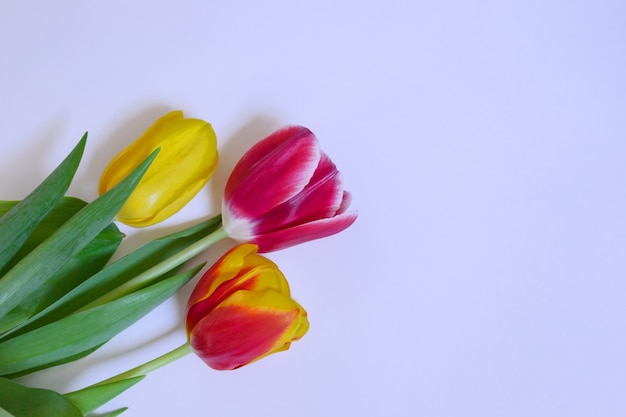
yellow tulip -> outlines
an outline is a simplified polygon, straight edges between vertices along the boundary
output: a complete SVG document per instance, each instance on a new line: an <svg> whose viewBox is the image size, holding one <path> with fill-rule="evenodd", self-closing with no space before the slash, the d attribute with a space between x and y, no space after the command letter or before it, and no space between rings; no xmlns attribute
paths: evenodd
<svg viewBox="0 0 626 417"><path fill-rule="evenodd" d="M99 193L102 194L116 185L156 149L160 148L159 153L148 170L116 217L120 222L135 227L144 227L158 223L166 219L184 207L199 191L206 183L216 168L218 157L216 136L211 125L203 120L184 118L182 111L172 111L159 119L139 138L116 156L109 164L102 174L99 185Z"/></svg>

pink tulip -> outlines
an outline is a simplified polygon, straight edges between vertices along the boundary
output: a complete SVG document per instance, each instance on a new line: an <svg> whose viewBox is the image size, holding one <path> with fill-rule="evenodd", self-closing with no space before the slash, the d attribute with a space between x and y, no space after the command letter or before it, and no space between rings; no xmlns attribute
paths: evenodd
<svg viewBox="0 0 626 417"><path fill-rule="evenodd" d="M299 126L291 126L279 130L254 145L240 160L231 174L225 188L222 214L224 228L230 237L240 242L251 242L259 245L259 252L269 252L338 233L352 224L357 218L357 211L347 211L352 197L343 187L341 174L327 155L321 151L318 140L309 129Z"/></svg>

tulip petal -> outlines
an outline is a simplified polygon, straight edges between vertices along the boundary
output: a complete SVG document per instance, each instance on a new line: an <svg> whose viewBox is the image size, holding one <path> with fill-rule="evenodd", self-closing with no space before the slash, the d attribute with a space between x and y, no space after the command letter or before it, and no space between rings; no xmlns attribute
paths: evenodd
<svg viewBox="0 0 626 417"><path fill-rule="evenodd" d="M257 246L252 244L242 244L233 248L220 258L203 276L197 284L190 296L188 302L188 306L196 304L208 298L215 290L221 284L235 277L239 272L243 266L245 257L252 253L257 253Z"/></svg>
<svg viewBox="0 0 626 417"><path fill-rule="evenodd" d="M261 217L253 230L254 234L263 234L305 223L334 216L342 204L343 196L343 184L341 174L329 158L324 154L310 182L301 192L288 201L276 207Z"/></svg>
<svg viewBox="0 0 626 417"><path fill-rule="evenodd" d="M166 219L178 211L190 201L206 183L216 167L218 158L216 136L210 124L202 120L184 118L182 111L173 111L158 119L144 134L116 156L103 172L99 185L99 193L103 193L115 185L147 155L158 148L162 149L153 164L117 216L118 220L134 227L142 227L154 224Z"/></svg>
<svg viewBox="0 0 626 417"><path fill-rule="evenodd" d="M207 182L217 163L217 157L215 136L210 125L203 121L195 119L180 119L161 127L159 135L154 138L160 140L152 146L161 148L161 152L135 192L119 212L118 218L125 223L132 226L144 226L160 222L177 212L189 202Z"/></svg>
<svg viewBox="0 0 626 417"><path fill-rule="evenodd" d="M245 265L236 277L224 282L212 291L206 298L189 305L186 313L187 317L186 324L188 331L192 330L202 318L207 315L219 305L238 291L266 291L270 290L290 298L290 291L288 283L283 274L274 263L258 255L250 255L246 257ZM257 258L264 263L257 266L249 267L254 262L253 258Z"/></svg>
<svg viewBox="0 0 626 417"><path fill-rule="evenodd" d="M294 323L299 323L302 309L296 302L273 291L258 292L240 291L223 304L204 317L193 329L190 335L190 344L197 355L211 367L220 370L235 369L274 352L287 349L295 333L301 338L300 332L293 331ZM302 326L305 333L309 323L303 315L306 326Z"/></svg>
<svg viewBox="0 0 626 417"><path fill-rule="evenodd" d="M321 152L317 139L309 129L299 126L292 126L278 130L252 147L242 158L233 170L225 188L224 211L230 211L234 217L255 218L265 213L272 208L286 201L303 190L309 182L317 167L321 157Z"/></svg>
<svg viewBox="0 0 626 417"><path fill-rule="evenodd" d="M100 195L112 188L130 173L137 164L127 162L130 160L139 161L144 159L158 148L158 144L154 139L167 123L174 122L183 118L183 111L172 111L159 118L144 132L142 136L115 156L109 163L101 177L99 182L98 191Z"/></svg>
<svg viewBox="0 0 626 417"><path fill-rule="evenodd" d="M254 291L264 291L271 290L289 297L290 293L288 282L276 264L268 259L256 254L259 247L253 244L243 244L230 250L205 273L193 291L188 301L186 314L187 318L186 325L189 332L205 314L206 315L234 293L241 290Z"/></svg>
<svg viewBox="0 0 626 417"><path fill-rule="evenodd" d="M338 215L344 213L349 207L351 203L352 197L351 193L347 192L349 191L344 191L342 201L335 215Z"/></svg>
<svg viewBox="0 0 626 417"><path fill-rule="evenodd" d="M333 235L342 231L354 223L357 217L357 211L349 211L337 215L333 217L297 225L293 227L255 236L250 240L259 246L259 253L271 252L282 249L312 240L323 238Z"/></svg>

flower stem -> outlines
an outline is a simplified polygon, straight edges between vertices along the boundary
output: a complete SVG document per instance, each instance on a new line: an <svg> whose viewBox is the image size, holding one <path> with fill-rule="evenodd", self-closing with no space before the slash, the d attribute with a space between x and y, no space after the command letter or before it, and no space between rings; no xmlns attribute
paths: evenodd
<svg viewBox="0 0 626 417"><path fill-rule="evenodd" d="M95 384L91 386L101 385L131 378L145 375L186 355L192 351L190 345L187 343L184 344L173 350L141 365Z"/></svg>
<svg viewBox="0 0 626 417"><path fill-rule="evenodd" d="M197 255L212 245L227 237L227 234L221 225L217 230L187 247L174 255L153 266L130 280L93 301L82 308L78 311L83 311L122 297L144 287L163 274L186 261Z"/></svg>

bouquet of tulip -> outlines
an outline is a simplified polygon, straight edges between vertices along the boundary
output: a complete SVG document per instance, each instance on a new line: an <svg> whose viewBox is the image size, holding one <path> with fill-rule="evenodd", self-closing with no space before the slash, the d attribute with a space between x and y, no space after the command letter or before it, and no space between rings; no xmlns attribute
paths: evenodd
<svg viewBox="0 0 626 417"><path fill-rule="evenodd" d="M86 134L63 162L33 191L21 201L0 201L0 356L0 417L84 417L143 379L148 373L192 351L214 370L233 370L278 351L285 350L308 331L307 313L291 296L288 283L276 264L258 253L270 252L340 232L356 221L356 211L349 211L350 194L343 189L341 177L333 162L321 151L313 132L301 126L289 126L273 133L246 152L232 171L225 187L221 214L175 233L150 241L113 262L108 262L124 237L114 222L136 227L151 226L173 215L189 202L207 182L218 164L217 141L210 123L185 117L178 110L162 116L143 135L114 158L101 176L98 198L90 203L65 195L77 169L86 144ZM184 266L186 262L226 237L238 243L202 275L191 294L185 311L187 339L177 349L121 374L74 392L63 394L18 383L15 378L86 357L177 292L205 265ZM118 416L124 408L97 415Z"/></svg>

